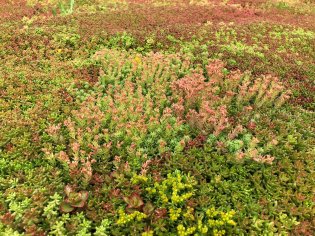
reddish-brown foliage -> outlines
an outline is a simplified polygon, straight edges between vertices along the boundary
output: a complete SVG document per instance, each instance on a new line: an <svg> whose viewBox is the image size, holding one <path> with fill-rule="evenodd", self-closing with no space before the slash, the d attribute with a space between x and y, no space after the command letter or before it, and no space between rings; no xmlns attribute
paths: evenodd
<svg viewBox="0 0 315 236"><path fill-rule="evenodd" d="M195 147L195 148L199 148L203 147L204 143L206 142L207 136L201 134L199 135L195 138L187 143L185 147L186 150L188 150Z"/></svg>
<svg viewBox="0 0 315 236"><path fill-rule="evenodd" d="M273 9L269 11L263 11L257 8L251 7L242 7L239 5L212 5L206 6L190 5L186 4L173 6L161 6L157 7L150 4L130 4L127 10L119 10L103 13L98 13L86 15L82 14L77 16L78 21L81 34L86 36L91 35L96 35L103 32L111 34L124 31L130 32L135 36L142 38L149 34L155 33L159 36L160 35L170 34L181 37L188 37L194 34L207 22L215 23L224 22L234 22L238 24L245 24L266 21L273 23L278 23L302 26L309 28L315 28L315 24L312 16L301 15L293 16L289 13L280 13Z"/></svg>
<svg viewBox="0 0 315 236"><path fill-rule="evenodd" d="M42 6L39 3L33 6L28 5L26 0L0 0L0 18L2 22L7 22L9 21L22 19L24 17L31 17L35 15L43 14L47 16L50 15L49 11L44 11Z"/></svg>

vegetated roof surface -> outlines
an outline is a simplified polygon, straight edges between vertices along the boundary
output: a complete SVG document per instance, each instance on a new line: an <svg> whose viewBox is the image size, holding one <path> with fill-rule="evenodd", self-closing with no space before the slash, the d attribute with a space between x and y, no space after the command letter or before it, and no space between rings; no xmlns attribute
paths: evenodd
<svg viewBox="0 0 315 236"><path fill-rule="evenodd" d="M229 235L315 235L315 229L315 160L315 118L314 114L315 82L315 6L313 1L301 0L233 1L189 0L47 0L0 0L0 231L0 235Z"/></svg>

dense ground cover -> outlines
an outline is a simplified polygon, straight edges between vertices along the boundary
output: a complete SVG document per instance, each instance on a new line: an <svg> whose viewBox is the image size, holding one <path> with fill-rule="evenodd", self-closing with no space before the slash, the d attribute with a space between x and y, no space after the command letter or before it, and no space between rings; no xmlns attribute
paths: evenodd
<svg viewBox="0 0 315 236"><path fill-rule="evenodd" d="M4 235L315 235L315 148L314 125L315 31L315 6L312 1L292 0L247 1L159 0L120 0L41 1L37 0L21 1L0 0L0 236Z"/></svg>

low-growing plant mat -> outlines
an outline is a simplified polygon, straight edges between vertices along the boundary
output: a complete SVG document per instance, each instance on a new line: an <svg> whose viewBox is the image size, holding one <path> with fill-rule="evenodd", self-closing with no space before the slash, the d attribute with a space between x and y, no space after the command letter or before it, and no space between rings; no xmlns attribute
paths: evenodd
<svg viewBox="0 0 315 236"><path fill-rule="evenodd" d="M315 9L313 1L226 1L98 0L43 1L39 0L17 1L1 0L0 6L0 236L25 235L244 235L315 235L315 117L314 113L315 43Z"/></svg>

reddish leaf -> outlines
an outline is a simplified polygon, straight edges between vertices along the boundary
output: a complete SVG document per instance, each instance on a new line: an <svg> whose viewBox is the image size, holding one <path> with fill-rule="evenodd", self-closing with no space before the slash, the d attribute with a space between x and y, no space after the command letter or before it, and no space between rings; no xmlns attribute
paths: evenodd
<svg viewBox="0 0 315 236"><path fill-rule="evenodd" d="M160 208L156 209L154 213L155 213L154 217L156 220L161 219L167 216L167 209L163 208Z"/></svg>
<svg viewBox="0 0 315 236"><path fill-rule="evenodd" d="M139 194L135 193L134 193L128 197L123 197L124 201L128 204L127 208L136 208L136 209L140 208L144 204L142 199Z"/></svg>

